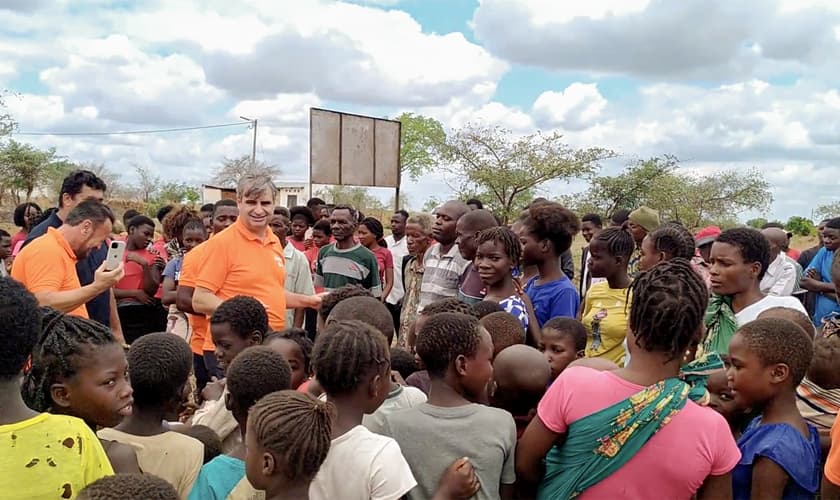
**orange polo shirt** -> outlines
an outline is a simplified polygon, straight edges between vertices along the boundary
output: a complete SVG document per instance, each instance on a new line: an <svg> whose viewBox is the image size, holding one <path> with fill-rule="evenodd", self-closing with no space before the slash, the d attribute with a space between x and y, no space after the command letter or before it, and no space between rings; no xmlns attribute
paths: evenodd
<svg viewBox="0 0 840 500"><path fill-rule="evenodd" d="M62 234L54 228L49 228L45 235L34 240L20 251L14 261L11 274L12 278L24 284L28 290L34 294L47 291L56 292L70 291L80 289L81 285L76 270L77 259L73 250ZM89 318L85 303L68 313L85 318Z"/></svg>
<svg viewBox="0 0 840 500"><path fill-rule="evenodd" d="M206 316L189 314L188 319L192 331L190 341L190 345L191 349L194 354L202 355L205 350L214 350L215 348L209 334L209 321ZM184 255L181 272L178 282L179 286L195 287L195 280L204 262L204 251L207 241L203 242ZM209 341L209 348L204 347Z"/></svg>
<svg viewBox="0 0 840 500"><path fill-rule="evenodd" d="M246 228L243 221L239 219L224 231L205 243L206 264L201 267L195 286L208 289L223 301L238 295L250 296L261 302L266 308L270 325L273 330L285 329L285 312L286 308L284 287L286 271L283 248L278 238L266 227L263 241L256 237Z"/></svg>

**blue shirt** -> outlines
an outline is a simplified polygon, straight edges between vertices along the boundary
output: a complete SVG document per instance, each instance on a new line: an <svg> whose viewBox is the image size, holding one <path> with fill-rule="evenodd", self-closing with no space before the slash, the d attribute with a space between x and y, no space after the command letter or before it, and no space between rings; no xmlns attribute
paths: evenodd
<svg viewBox="0 0 840 500"><path fill-rule="evenodd" d="M823 246L811 261L806 270L815 269L819 275L821 281L828 283L832 283L831 272L831 266L834 253ZM820 327L824 318L835 312L840 313L840 305L834 300L821 293L816 294L814 314L812 319L815 326Z"/></svg>
<svg viewBox="0 0 840 500"><path fill-rule="evenodd" d="M245 461L225 455L219 455L203 466L190 492L188 500L225 500L231 492L246 475Z"/></svg>
<svg viewBox="0 0 840 500"><path fill-rule="evenodd" d="M738 444L742 457L732 472L733 488L733 499L751 499L752 475L752 466L757 459L763 457L772 460L787 473L790 479L784 489L782 498L786 500L805 499L813 499L820 486L821 472L821 454L819 434L814 426L808 425L809 436L808 440L795 428L788 424L761 424L761 417L757 417L748 426L738 440Z"/></svg>
<svg viewBox="0 0 840 500"><path fill-rule="evenodd" d="M164 277L172 278L175 282L179 281L181 271L183 263L183 256L180 255L175 258L169 261L166 265L162 275Z"/></svg>
<svg viewBox="0 0 840 500"><path fill-rule="evenodd" d="M558 280L540 285L535 284L539 276L530 279L525 286L525 290L533 305L536 318L541 329L550 319L557 317L567 317L576 318L578 314L580 303L579 295L572 282L565 276Z"/></svg>
<svg viewBox="0 0 840 500"><path fill-rule="evenodd" d="M77 275L82 286L93 284L95 272L106 259L109 245L104 241L100 247L90 252L87 258L77 261L76 266ZM110 327L111 309L111 304L110 300L111 290L109 289L86 303L89 318ZM23 246L25 246L33 240L45 234L50 227L58 229L63 223L56 213L54 213L37 226L30 230Z"/></svg>

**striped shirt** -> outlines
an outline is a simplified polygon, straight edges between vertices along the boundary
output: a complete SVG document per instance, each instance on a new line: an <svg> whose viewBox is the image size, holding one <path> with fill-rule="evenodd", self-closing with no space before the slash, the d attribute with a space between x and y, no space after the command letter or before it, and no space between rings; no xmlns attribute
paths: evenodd
<svg viewBox="0 0 840 500"><path fill-rule="evenodd" d="M315 287L321 287L326 291L331 291L346 285L359 285L369 290L374 297L380 297L382 293L378 265L375 255L368 249L358 244L348 249L338 249L334 243L321 248L317 259L315 273Z"/></svg>
<svg viewBox="0 0 840 500"><path fill-rule="evenodd" d="M803 418L819 428L830 429L840 408L840 389L824 389L808 379L806 375L796 390L797 406Z"/></svg>
<svg viewBox="0 0 840 500"><path fill-rule="evenodd" d="M460 277L464 272L469 262L460 255L459 247L456 243L446 254L441 254L441 243L436 243L427 251L424 261L424 271L418 311L422 311L425 306L440 299L452 297L457 297Z"/></svg>

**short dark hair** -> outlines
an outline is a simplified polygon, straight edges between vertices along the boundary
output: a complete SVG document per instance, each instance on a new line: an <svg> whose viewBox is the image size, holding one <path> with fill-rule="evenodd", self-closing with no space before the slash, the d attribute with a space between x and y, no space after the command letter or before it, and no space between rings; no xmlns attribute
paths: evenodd
<svg viewBox="0 0 840 500"><path fill-rule="evenodd" d="M350 205L344 204L338 204L333 208L331 212L335 212L337 210L346 210L350 212L351 218L355 223L359 223L359 212L354 208Z"/></svg>
<svg viewBox="0 0 840 500"><path fill-rule="evenodd" d="M157 220L162 223L166 216L174 209L174 205L169 204L171 205L166 205L162 207L157 211L156 216Z"/></svg>
<svg viewBox="0 0 840 500"><path fill-rule="evenodd" d="M394 334L394 329L393 318L390 312L381 300L371 297L360 296L348 298L338 303L333 309L327 319L330 322L336 321L355 320L361 321L375 328L389 340L393 338Z"/></svg>
<svg viewBox="0 0 840 500"><path fill-rule="evenodd" d="M105 192L107 189L105 182L95 174L88 170L78 170L71 173L63 180L59 196L59 207L63 207L63 195L67 194L72 197L80 193L86 185L91 189Z"/></svg>
<svg viewBox="0 0 840 500"><path fill-rule="evenodd" d="M483 209L483 203L479 200L476 198L470 198L464 203L467 205L474 205L479 209Z"/></svg>
<svg viewBox="0 0 840 500"><path fill-rule="evenodd" d="M551 319L542 326L543 330L552 330L557 332L562 336L569 336L574 341L575 351L581 351L586 348L587 334L586 327L579 321L573 318L565 317L556 317Z"/></svg>
<svg viewBox="0 0 840 500"><path fill-rule="evenodd" d="M487 315L478 322L490 333L494 348L493 357L506 348L512 345L521 344L525 342L525 332L521 321L506 311L501 311Z"/></svg>
<svg viewBox="0 0 840 500"><path fill-rule="evenodd" d="M490 300L482 300L471 305L473 315L480 319L488 315L496 312L503 311L503 309L497 302Z"/></svg>
<svg viewBox="0 0 840 500"><path fill-rule="evenodd" d="M134 217L140 215L141 215L139 211L135 209L128 209L124 212L122 217L123 221L126 225L127 226L129 221Z"/></svg>
<svg viewBox="0 0 840 500"><path fill-rule="evenodd" d="M11 234L7 231L3 229L0 229L0 238L11 238Z"/></svg>
<svg viewBox="0 0 840 500"><path fill-rule="evenodd" d="M101 202L96 200L85 200L72 209L63 223L69 226L76 226L86 220L89 220L97 226L104 224L107 220L114 224L115 218L113 213L107 206Z"/></svg>
<svg viewBox="0 0 840 500"><path fill-rule="evenodd" d="M127 356L130 379L133 391L134 403L139 409L151 409L160 408L174 401L180 401L192 368L192 354L188 345L180 338L170 333L152 333L143 336L133 342Z"/></svg>
<svg viewBox="0 0 840 500"><path fill-rule="evenodd" d="M305 206L294 206L289 211L289 219L293 221L298 218L304 218L308 226L312 226L315 222L316 219L311 209Z"/></svg>
<svg viewBox="0 0 840 500"><path fill-rule="evenodd" d="M322 298L321 306L319 310L319 314L322 320L326 321L335 306L343 300L353 297L373 297L369 290L357 285L346 285L334 290Z"/></svg>
<svg viewBox="0 0 840 500"><path fill-rule="evenodd" d="M313 197L308 200L306 206L310 208L311 209L317 206L327 206L326 202L322 199L317 197Z"/></svg>
<svg viewBox="0 0 840 500"><path fill-rule="evenodd" d="M731 245L739 249L744 262L749 263L757 262L761 265L761 269L757 279L760 281L764 276L770 263L770 250L769 243L766 238L760 231L750 228L734 228L723 231L717 238L715 243L723 243Z"/></svg>
<svg viewBox="0 0 840 500"><path fill-rule="evenodd" d="M389 366L389 350L385 336L373 327L360 321L346 321L330 322L316 339L312 361L317 380L329 396L351 393L372 370L381 370L383 365Z"/></svg>
<svg viewBox="0 0 840 500"><path fill-rule="evenodd" d="M420 370L413 354L404 349L396 347L391 347L390 352L391 366L393 370L397 371L404 380L408 378L412 374Z"/></svg>
<svg viewBox="0 0 840 500"><path fill-rule="evenodd" d="M806 332L794 322L779 318L761 318L741 325L735 333L744 339L751 353L755 354L765 366L772 364L782 363L788 365L791 371L792 384L795 388L804 378L812 359L813 353L813 342Z"/></svg>
<svg viewBox="0 0 840 500"><path fill-rule="evenodd" d="M24 227L26 223L25 218L26 211L31 207L36 209L39 212L41 212L41 208L36 204L32 202L27 202L20 204L14 209L13 216L13 221L16 226L20 227Z"/></svg>
<svg viewBox="0 0 840 500"><path fill-rule="evenodd" d="M327 236L331 236L331 226L328 220L321 219L313 225L313 230L319 230L323 232Z"/></svg>
<svg viewBox="0 0 840 500"><path fill-rule="evenodd" d="M179 496L173 485L161 478L152 474L132 473L120 473L120 474L105 476L89 484L80 491L77 500L119 500L141 498L145 500L178 500Z"/></svg>
<svg viewBox="0 0 840 500"><path fill-rule="evenodd" d="M215 205L212 203L206 203L201 206L199 211L202 212L207 212L211 213L215 210Z"/></svg>
<svg viewBox="0 0 840 500"><path fill-rule="evenodd" d="M619 226L623 225L629 218L630 210L626 209L616 209L611 216L611 222L616 225Z"/></svg>
<svg viewBox="0 0 840 500"><path fill-rule="evenodd" d="M452 362L459 356L473 357L479 348L481 338L478 320L465 314L447 312L431 316L418 334L415 348L430 376L440 378L444 377Z"/></svg>
<svg viewBox="0 0 840 500"><path fill-rule="evenodd" d="M226 300L220 304L213 314L210 319L210 324L221 324L226 323L230 325L231 331L241 338L245 338L254 332L258 332L263 336L268 333L269 329L268 317L265 308L259 301L252 297L239 295Z"/></svg>
<svg viewBox="0 0 840 500"><path fill-rule="evenodd" d="M263 340L262 344L267 345L275 339L286 339L297 344L300 348L304 363L304 370L307 374L311 374L311 359L313 347L313 342L307 335L307 331L299 328L289 328L284 330L272 332L266 335Z"/></svg>
<svg viewBox="0 0 840 500"><path fill-rule="evenodd" d="M288 208L281 206L275 206L273 213L275 215L286 217L287 219L291 219L290 211Z"/></svg>
<svg viewBox="0 0 840 500"><path fill-rule="evenodd" d="M221 199L214 204L214 207L211 215L215 218L215 213L218 208L223 207L238 207L237 203L233 200L227 199Z"/></svg>
<svg viewBox="0 0 840 500"><path fill-rule="evenodd" d="M226 372L226 387L238 409L243 415L247 415L247 411L263 397L273 392L289 389L291 385L291 369L286 359L280 354L265 346L253 346L245 349L232 361Z"/></svg>
<svg viewBox="0 0 840 500"><path fill-rule="evenodd" d="M449 297L440 299L429 304L420 312L420 315L428 317L442 313L459 313L475 317L475 313L471 306L453 297Z"/></svg>
<svg viewBox="0 0 840 500"><path fill-rule="evenodd" d="M410 215L407 211L403 209L399 209L394 212L394 215L400 215L406 220L408 219Z"/></svg>
<svg viewBox="0 0 840 500"><path fill-rule="evenodd" d="M133 228L139 227L147 225L155 229L155 224L152 219L144 215L136 215L129 220L126 229L127 231Z"/></svg>
<svg viewBox="0 0 840 500"><path fill-rule="evenodd" d="M574 238L581 228L581 223L575 214L558 203L550 202L534 204L528 211L527 216L523 223L534 236L541 240L547 240L551 242L557 256L569 249Z"/></svg>
<svg viewBox="0 0 840 500"><path fill-rule="evenodd" d="M593 213L589 213L584 215L581 219L581 223L586 222L590 222L597 227L602 227L602 217L598 214Z"/></svg>
<svg viewBox="0 0 840 500"><path fill-rule="evenodd" d="M9 380L19 376L37 341L41 330L41 314L36 298L22 284L8 277L0 278L0 334L3 340L0 344L0 380Z"/></svg>

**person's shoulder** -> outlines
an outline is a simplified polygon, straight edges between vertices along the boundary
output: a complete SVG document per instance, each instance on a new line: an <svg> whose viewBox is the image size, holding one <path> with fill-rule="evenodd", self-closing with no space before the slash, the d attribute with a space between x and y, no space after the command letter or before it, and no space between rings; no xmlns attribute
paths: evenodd
<svg viewBox="0 0 840 500"><path fill-rule="evenodd" d="M516 427L512 414L503 409L478 404L476 414L478 416L483 420L491 422L497 426L503 426L507 425Z"/></svg>
<svg viewBox="0 0 840 500"><path fill-rule="evenodd" d="M167 441L171 441L171 447L186 450L189 452L195 452L200 453L203 457L204 446L202 442L195 438L186 434L174 431L168 431L163 435Z"/></svg>
<svg viewBox="0 0 840 500"><path fill-rule="evenodd" d="M419 404L427 401L427 397L425 393L417 387L409 386L403 386L403 394L406 399L412 402L415 402Z"/></svg>
<svg viewBox="0 0 840 500"><path fill-rule="evenodd" d="M798 298L791 296L777 296L767 295L764 299L767 308L772 307L783 307L797 310L805 313L805 309L801 302Z"/></svg>
<svg viewBox="0 0 840 500"><path fill-rule="evenodd" d="M386 447L395 445L398 446L396 442L393 438L372 432L362 425L359 425L347 432L345 439L338 438L333 440L333 445L338 445L342 444L345 446L366 450L373 453L377 453Z"/></svg>
<svg viewBox="0 0 840 500"><path fill-rule="evenodd" d="M728 432L729 425L724 416L708 406L702 406L688 399L683 409L678 416L684 423L694 428L698 429L700 434L704 432L713 433L725 428Z"/></svg>

